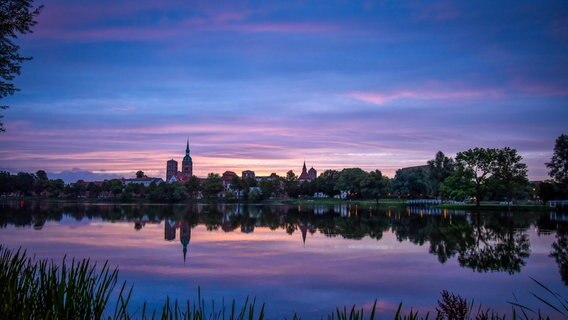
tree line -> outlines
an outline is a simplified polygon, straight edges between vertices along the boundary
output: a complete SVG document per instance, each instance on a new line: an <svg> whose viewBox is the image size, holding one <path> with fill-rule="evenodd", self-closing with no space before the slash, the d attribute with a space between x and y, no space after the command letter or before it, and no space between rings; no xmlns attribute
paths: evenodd
<svg viewBox="0 0 568 320"><path fill-rule="evenodd" d="M527 178L527 166L514 148L475 148L457 153L455 159L448 157L440 150L423 166L399 169L392 179L385 176L378 170L368 172L359 168L346 168L342 170L326 170L313 181L299 181L299 177L290 169L283 178L275 173L261 179L233 177L228 184L219 174L211 173L204 180L193 176L185 182L153 184L146 186L134 183L125 184L119 179L106 180L102 182L88 182L80 181L65 185L61 179L49 180L45 171L40 170L33 174L21 172L15 175L0 171L0 194L27 196L33 195L55 198L78 198L115 199L126 201L141 199L159 202L176 202L198 198L256 201L278 198L321 197L334 197L357 200L364 199L399 198L407 199L426 198L448 199L459 201L474 200L478 206L484 200L510 201L522 199L540 199L545 202L551 199L568 198L568 135L563 134L557 138L552 159L546 165L552 180L531 184ZM135 174L139 178L146 177L141 170Z"/></svg>

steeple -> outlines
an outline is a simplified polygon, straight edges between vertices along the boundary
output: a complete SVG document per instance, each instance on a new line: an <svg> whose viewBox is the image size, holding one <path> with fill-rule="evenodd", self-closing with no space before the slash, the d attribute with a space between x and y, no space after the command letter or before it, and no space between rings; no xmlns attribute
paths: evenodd
<svg viewBox="0 0 568 320"><path fill-rule="evenodd" d="M192 160L190 154L189 142L189 138L188 137L186 146L185 157L183 158L183 162L191 162Z"/></svg>
<svg viewBox="0 0 568 320"><path fill-rule="evenodd" d="M302 171L302 173L307 172L307 170L305 160L304 161Z"/></svg>

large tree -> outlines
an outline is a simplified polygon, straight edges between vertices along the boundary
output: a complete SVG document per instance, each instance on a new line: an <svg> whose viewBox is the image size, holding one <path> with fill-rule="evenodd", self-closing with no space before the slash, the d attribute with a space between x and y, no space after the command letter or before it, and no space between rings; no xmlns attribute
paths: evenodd
<svg viewBox="0 0 568 320"><path fill-rule="evenodd" d="M395 176L392 180L392 189L393 193L403 197L418 198L429 197L431 189L427 171L421 167L415 167L413 168L400 169L396 171Z"/></svg>
<svg viewBox="0 0 568 320"><path fill-rule="evenodd" d="M38 16L43 6L33 7L33 0L2 0L0 3L0 99L14 94L19 89L15 87L12 81L21 71L21 63L32 58L20 55L20 46L14 43L19 34L26 34L32 32L31 28L36 24L35 18ZM0 132L6 131L0 121ZM5 109L9 106L1 104L0 109ZM0 119L2 119L3 115L0 115Z"/></svg>
<svg viewBox="0 0 568 320"><path fill-rule="evenodd" d="M299 194L299 185L298 178L295 173L291 170L289 170L286 175L285 179L284 180L284 184L285 190L289 197L293 198L297 198Z"/></svg>
<svg viewBox="0 0 568 320"><path fill-rule="evenodd" d="M527 172L527 168L526 164L522 163L522 157L517 154L517 150L507 147L496 150L496 155L495 164L491 179L497 182L499 186L503 189L508 201L512 200L514 193L526 188L528 185Z"/></svg>
<svg viewBox="0 0 568 320"><path fill-rule="evenodd" d="M386 196L388 192L389 179L387 177L383 176L381 170L376 170L369 173L361 182L361 187L362 193L365 198L373 198L378 203L380 197Z"/></svg>
<svg viewBox="0 0 568 320"><path fill-rule="evenodd" d="M361 196L361 182L367 177L368 173L363 170L359 168L346 168L341 171L335 186L336 191L344 191L348 192L350 200L352 198L359 199Z"/></svg>
<svg viewBox="0 0 568 320"><path fill-rule="evenodd" d="M487 180L494 172L496 164L496 158L497 150L490 148L475 148L458 153L456 157L456 163L458 167L458 172L467 173L471 176L471 182L473 185L475 191L476 205L479 206L481 200L485 194L487 187Z"/></svg>
<svg viewBox="0 0 568 320"><path fill-rule="evenodd" d="M195 198L200 190L201 186L201 183L199 178L193 175L185 182L185 186L190 197Z"/></svg>
<svg viewBox="0 0 568 320"><path fill-rule="evenodd" d="M557 182L563 184L568 184L568 134L562 134L556 139L554 148L554 152L550 162L546 163L546 165L549 169L549 175Z"/></svg>
<svg viewBox="0 0 568 320"><path fill-rule="evenodd" d="M338 190L335 189L335 185L339 177L339 171L335 170L326 170L318 177L316 181L317 185L317 191L322 192L329 197L333 197L338 194Z"/></svg>
<svg viewBox="0 0 568 320"><path fill-rule="evenodd" d="M211 173L209 173L205 181L203 182L202 187L202 191L204 195L205 196L209 198L216 198L218 194L222 191L223 191L223 184L219 174Z"/></svg>
<svg viewBox="0 0 568 320"><path fill-rule="evenodd" d="M455 165L453 159L446 156L444 154L442 151L438 151L435 156L434 160L429 160L428 163L429 168L428 175L430 182L431 189L433 194L437 196L440 192L440 186L444 181L447 178L454 172Z"/></svg>

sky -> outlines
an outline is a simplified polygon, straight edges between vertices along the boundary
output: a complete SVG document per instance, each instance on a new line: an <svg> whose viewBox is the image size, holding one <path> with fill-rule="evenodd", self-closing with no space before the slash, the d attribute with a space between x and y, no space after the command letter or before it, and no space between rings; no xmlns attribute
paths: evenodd
<svg viewBox="0 0 568 320"><path fill-rule="evenodd" d="M210 172L253 170L260 176L274 172L283 175L290 169L299 175L303 161L319 170L359 167L369 171L378 169L391 178L399 168L425 164L439 149L449 156L474 147L514 147L523 157L531 180L547 179L545 163L551 159L555 138L568 131L568 1L176 1L54 0L35 3L45 5L33 33L18 38L22 54L34 57L25 63L15 83L22 91L2 100L11 107L3 112L6 132L0 134L0 170L36 172L45 169L50 177L93 180L117 176L132 177L138 169L150 176L165 177L166 161L172 158L181 162L189 138L195 175L204 177Z"/></svg>

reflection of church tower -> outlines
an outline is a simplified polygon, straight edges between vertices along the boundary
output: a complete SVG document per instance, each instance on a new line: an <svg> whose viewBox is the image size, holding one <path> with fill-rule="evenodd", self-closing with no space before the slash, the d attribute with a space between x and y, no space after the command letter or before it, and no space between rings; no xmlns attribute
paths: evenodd
<svg viewBox="0 0 568 320"><path fill-rule="evenodd" d="M303 243L305 247L306 238L308 229L308 226L303 223L299 223L299 227L301 231L302 235Z"/></svg>
<svg viewBox="0 0 568 320"><path fill-rule="evenodd" d="M189 143L189 139L187 142L186 149L186 153L183 159L182 164L182 173L187 176L190 177L194 174L193 173L192 159L190 155Z"/></svg>
<svg viewBox="0 0 568 320"><path fill-rule="evenodd" d="M180 241L183 246L183 251L184 263L185 265L187 251L187 247L189 243L191 236L191 228L188 222L186 221L182 221L179 223L180 227Z"/></svg>
<svg viewBox="0 0 568 320"><path fill-rule="evenodd" d="M175 221L174 221L171 219L166 219L164 222L165 225L164 230L164 239L168 241L172 241L175 240L176 236L176 226Z"/></svg>

